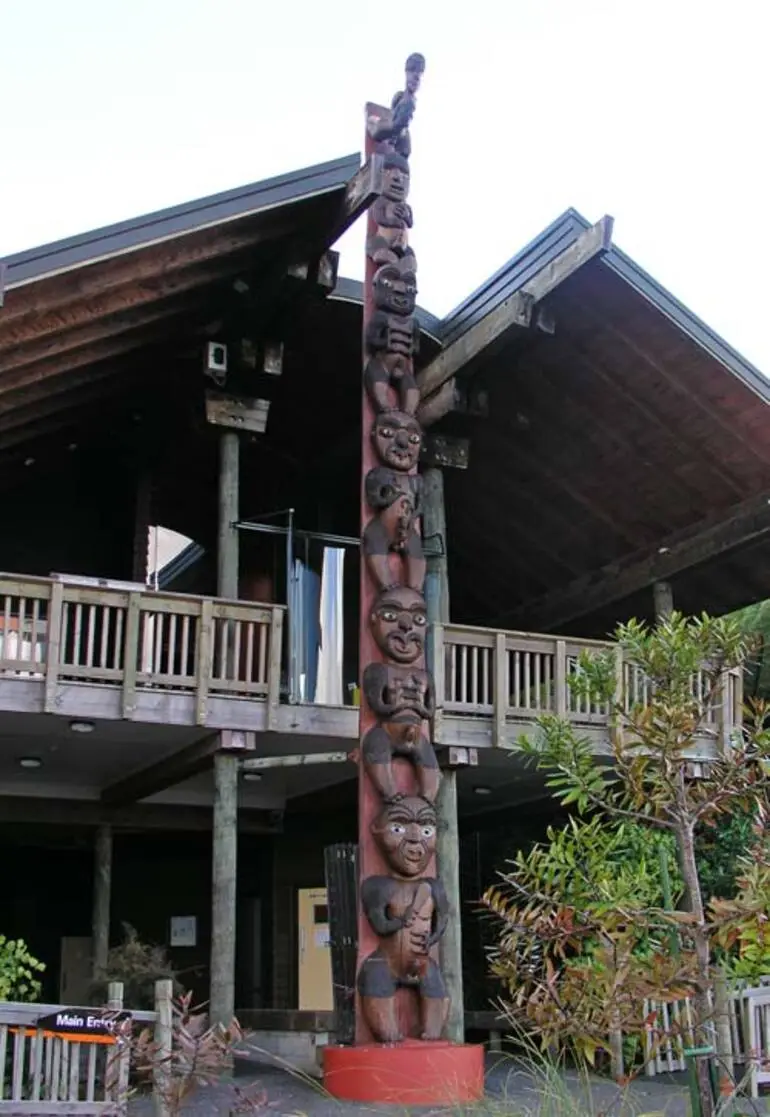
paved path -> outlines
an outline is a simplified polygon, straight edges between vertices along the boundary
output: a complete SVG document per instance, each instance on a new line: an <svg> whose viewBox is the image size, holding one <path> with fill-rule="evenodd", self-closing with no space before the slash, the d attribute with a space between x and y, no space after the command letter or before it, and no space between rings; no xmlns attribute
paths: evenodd
<svg viewBox="0 0 770 1117"><path fill-rule="evenodd" d="M458 1117L464 1112L477 1114L481 1117L534 1116L541 1112L549 1117L602 1117L618 1094L611 1083L598 1078L592 1081L589 1099L577 1075L569 1072L561 1076L562 1087L544 1091L542 1083L518 1061L502 1056L488 1056L487 1098L478 1106L462 1110L458 1107L442 1108L380 1106L339 1101L325 1094L322 1085L273 1067L254 1067L254 1073L239 1073L234 1080L236 1087L253 1092L264 1090L268 1105L260 1112L266 1117L345 1117L352 1114L414 1114ZM686 1086L679 1075L671 1078L642 1079L632 1084L624 1096L623 1106L613 1106L610 1117L687 1117L689 1106ZM200 1090L184 1109L186 1117L228 1117L235 1098L232 1086L224 1083L216 1087ZM130 1117L150 1117L153 1111L149 1099L136 1099L129 1107Z"/></svg>

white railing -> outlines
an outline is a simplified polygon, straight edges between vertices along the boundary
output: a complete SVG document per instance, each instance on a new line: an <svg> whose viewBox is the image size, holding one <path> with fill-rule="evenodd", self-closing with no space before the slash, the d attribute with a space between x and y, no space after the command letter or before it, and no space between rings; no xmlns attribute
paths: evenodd
<svg viewBox="0 0 770 1117"><path fill-rule="evenodd" d="M737 990L728 997L727 1010L731 1051L717 1053L721 1063L732 1062L734 1080L748 1085L751 1098L759 1097L759 1086L770 1084L770 985L765 984L758 987ZM645 1018L649 1020L645 1030L645 1073L649 1076L682 1071L687 1067L685 1050L696 1045L690 1002L686 999L672 1002L644 1002Z"/></svg>
<svg viewBox="0 0 770 1117"><path fill-rule="evenodd" d="M130 1047L117 1030L115 1036L104 1035L107 1042L70 1038L38 1025L41 1019L73 1011L66 1006L0 1002L0 1114L12 1114L16 1117L35 1117L40 1114L125 1114L129 1085ZM90 1009L93 1014L101 1016L120 1013L123 1008L123 986L119 982L110 985L108 1007ZM131 1012L131 1025L157 1023L158 1012Z"/></svg>
<svg viewBox="0 0 770 1117"><path fill-rule="evenodd" d="M569 685L582 651L597 652L617 649L613 643L519 632L509 632L449 624L435 627L435 651L437 703L442 713L492 718L495 743L502 743L508 725L530 723L542 714L551 713L565 717L579 726L610 728L611 716L608 704L583 697ZM710 704L704 728L714 741L720 733L726 736L741 720L742 696L740 671L733 671L722 676L718 692ZM623 663L623 693L626 712L649 699L649 683L633 665ZM706 674L700 671L693 679L694 694L705 696Z"/></svg>
<svg viewBox="0 0 770 1117"><path fill-rule="evenodd" d="M280 686L281 648L284 607L136 590L71 585L64 580L4 575L0 577L0 676L45 679L46 709L51 711L59 685L70 682L120 686L123 692L123 712L126 717L133 711L138 691L152 689L196 694L197 721L203 724L209 695L266 700L277 707Z"/></svg>

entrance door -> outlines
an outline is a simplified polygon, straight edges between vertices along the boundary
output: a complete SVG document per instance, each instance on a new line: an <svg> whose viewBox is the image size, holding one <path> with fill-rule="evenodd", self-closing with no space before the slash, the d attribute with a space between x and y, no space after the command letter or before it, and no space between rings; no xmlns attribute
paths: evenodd
<svg viewBox="0 0 770 1117"><path fill-rule="evenodd" d="M333 1010L333 1002L328 905L326 888L298 890L298 936L299 954L298 965L299 1009L320 1010Z"/></svg>
<svg viewBox="0 0 770 1117"><path fill-rule="evenodd" d="M64 1005L87 1005L91 1002L90 987L92 979L92 938L88 937L62 937L61 942L60 967L60 1003Z"/></svg>

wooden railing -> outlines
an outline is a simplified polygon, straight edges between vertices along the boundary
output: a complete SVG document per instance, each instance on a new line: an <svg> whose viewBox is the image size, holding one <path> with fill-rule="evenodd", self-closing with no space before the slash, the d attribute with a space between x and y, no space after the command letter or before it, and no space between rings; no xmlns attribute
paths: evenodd
<svg viewBox="0 0 770 1117"><path fill-rule="evenodd" d="M278 706L284 607L137 590L84 586L63 580L2 575L0 579L0 677L44 679L46 711L53 711L58 687L71 682L119 686L122 690L122 713L129 718L135 709L137 692L148 689L195 694L198 723L204 724L208 696L266 700L273 708Z"/></svg>
<svg viewBox="0 0 770 1117"><path fill-rule="evenodd" d="M169 1117L165 1064L171 1057L172 983L166 980L155 982L155 1011L124 1009L124 985L118 982L109 984L107 1006L85 1008L62 1005L0 1002L0 1113L21 1117L38 1117L42 1114L125 1117L133 1087L129 1077L136 1064L132 1041L142 1030L152 1029L158 1060L151 1079L154 1110L160 1117ZM95 1035L83 1034L65 1018L74 1016L99 1020Z"/></svg>
<svg viewBox="0 0 770 1117"><path fill-rule="evenodd" d="M607 704L594 702L579 695L570 685L570 677L575 673L581 651L597 652L617 649L613 643L453 625L436 626L435 637L436 690L441 713L493 719L493 743L502 744L509 724L531 723L542 714L555 713L581 726L610 728L610 711ZM738 670L723 675L719 693L711 704L704 725L704 733L714 740L721 736L724 740L741 720L742 696L742 675ZM648 699L649 683L634 665L623 663L623 694L626 710ZM706 675L700 671L693 679L694 692L701 696L705 693Z"/></svg>

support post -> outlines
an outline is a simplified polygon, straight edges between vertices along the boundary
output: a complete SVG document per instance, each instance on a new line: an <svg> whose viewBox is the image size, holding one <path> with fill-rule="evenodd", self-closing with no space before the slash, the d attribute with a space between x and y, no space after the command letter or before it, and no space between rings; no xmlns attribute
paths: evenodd
<svg viewBox="0 0 770 1117"><path fill-rule="evenodd" d="M235 932L237 907L238 755L219 751L214 756L214 791L212 853L212 915L210 971L210 1019L212 1024L229 1025L234 1016L235 951L236 947ZM237 524L239 517L239 439L237 431L224 430L220 436L219 521L217 559L217 592L219 597L237 599L239 554ZM228 656L232 653L228 634Z"/></svg>
<svg viewBox="0 0 770 1117"><path fill-rule="evenodd" d="M153 1092L155 1117L171 1117L171 1107L170 1086L171 1082L170 1063L173 1052L173 982L169 980L160 980L155 983L155 1010L156 1016L154 1037L157 1055L153 1075Z"/></svg>
<svg viewBox="0 0 770 1117"><path fill-rule="evenodd" d="M436 802L439 824L436 850L438 871L446 892L449 908L449 921L440 946L440 959L450 1004L445 1029L446 1038L455 1043L464 1043L464 1008L462 974L462 950L459 829L457 794L457 771L452 768L444 768ZM431 468L423 471L423 534L427 549L425 591L429 628L427 664L429 669L436 675L434 625L448 623L450 618L444 487L444 477L441 469Z"/></svg>
<svg viewBox="0 0 770 1117"><path fill-rule="evenodd" d="M217 592L220 597L234 599L238 598L239 546L237 524L239 517L239 439L237 431L223 430L220 437L219 506L219 517L217 559Z"/></svg>
<svg viewBox="0 0 770 1117"><path fill-rule="evenodd" d="M212 865L212 914L210 980L210 1023L229 1025L234 1016L235 936L237 881L237 806L239 759L237 754L220 752L214 756L214 791Z"/></svg>
<svg viewBox="0 0 770 1117"><path fill-rule="evenodd" d="M100 972L104 972L107 964L109 947L113 840L111 825L103 825L97 828L94 851L94 871L92 929L92 964L94 978Z"/></svg>
<svg viewBox="0 0 770 1117"><path fill-rule="evenodd" d="M653 589L654 601L654 609L656 622L660 621L671 615L674 609L672 587L669 582L659 581L654 583Z"/></svg>

